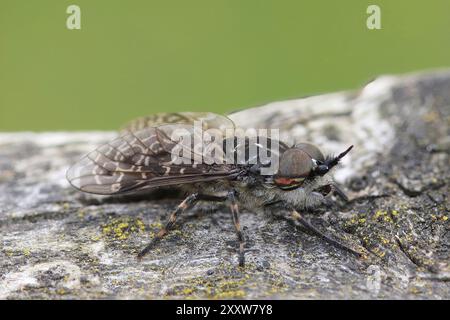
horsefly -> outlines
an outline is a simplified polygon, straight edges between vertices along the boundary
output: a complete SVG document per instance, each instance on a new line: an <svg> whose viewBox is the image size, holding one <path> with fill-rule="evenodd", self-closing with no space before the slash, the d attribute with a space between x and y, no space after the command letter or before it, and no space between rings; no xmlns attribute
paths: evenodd
<svg viewBox="0 0 450 320"><path fill-rule="evenodd" d="M245 240L240 223L240 207L253 211L258 211L277 203L290 212L292 219L329 243L359 256L359 253L324 234L307 221L300 212L315 208L323 204L331 193L335 193L343 199L348 200L344 193L331 178L329 173L352 148L351 146L337 156L325 156L315 145L308 143L298 143L290 146L280 141L276 130L256 131L242 133L228 117L212 113L183 112L157 114L132 121L122 130L119 137L89 153L67 171L67 178L72 186L84 192L105 195L115 195L138 192L143 190L157 188L177 188L185 194L185 198L170 215L165 225L137 256L142 259L174 226L177 216L200 200L226 202L229 207L239 243L238 260L240 266L244 265Z"/></svg>

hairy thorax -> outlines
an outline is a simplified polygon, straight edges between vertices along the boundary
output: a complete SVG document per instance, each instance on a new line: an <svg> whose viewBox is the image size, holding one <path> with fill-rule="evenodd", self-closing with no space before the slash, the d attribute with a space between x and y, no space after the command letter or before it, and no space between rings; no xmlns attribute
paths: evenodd
<svg viewBox="0 0 450 320"><path fill-rule="evenodd" d="M217 181L206 183L201 183L186 185L181 188L188 193L195 193L225 197L230 190L234 190L238 193L236 195L241 207L253 212L259 212L266 206L273 203L280 202L286 203L296 209L302 210L315 208L321 205L325 201L325 196L315 190L332 183L332 179L327 175L322 177L318 177L312 181L307 182L301 187L291 190L283 190L274 186L270 186L257 182L245 180L236 180L232 181L228 180Z"/></svg>

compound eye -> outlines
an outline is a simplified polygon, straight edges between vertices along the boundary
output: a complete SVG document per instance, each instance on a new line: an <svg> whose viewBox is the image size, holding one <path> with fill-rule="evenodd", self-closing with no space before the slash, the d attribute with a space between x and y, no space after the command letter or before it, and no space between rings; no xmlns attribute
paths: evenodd
<svg viewBox="0 0 450 320"><path fill-rule="evenodd" d="M317 160L321 162L325 161L325 158L323 154L319 149L319 148L312 144L308 143L299 143L295 145L295 148L299 149L303 151L308 154L311 158Z"/></svg>
<svg viewBox="0 0 450 320"><path fill-rule="evenodd" d="M280 188L284 190L291 190L300 187L305 179L306 178L287 178L277 177L279 178L275 178L274 183Z"/></svg>
<svg viewBox="0 0 450 320"><path fill-rule="evenodd" d="M312 159L310 155L304 151L296 148L291 148L293 149L289 149L283 153L280 159L278 177L303 179L308 177L313 167L313 163Z"/></svg>

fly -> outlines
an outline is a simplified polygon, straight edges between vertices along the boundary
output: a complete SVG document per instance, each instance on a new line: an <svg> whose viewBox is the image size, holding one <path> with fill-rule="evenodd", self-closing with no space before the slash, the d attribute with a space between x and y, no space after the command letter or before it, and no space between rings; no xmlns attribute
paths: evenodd
<svg viewBox="0 0 450 320"><path fill-rule="evenodd" d="M196 162L182 161L174 158L174 154L184 153L180 160L186 160L186 155L193 158L199 155L194 142L199 134L192 128L195 123L200 123L203 130L213 129L217 132L233 132L235 125L229 117L207 112L185 112L181 113L161 113L131 121L121 132L119 137L89 153L68 170L67 178L71 185L83 192L105 195L117 195L161 187L182 189L186 197L169 216L165 225L138 255L139 259L143 258L174 226L178 216L201 200L224 202L228 204L239 243L238 260L240 266L244 266L245 260L244 253L245 241L240 222L240 206L253 212L275 203L280 204L291 213L291 218L331 244L359 256L361 254L324 234L307 221L300 212L315 208L323 204L327 196L334 192L343 199L348 200L345 194L334 182L329 173L352 148L351 146L337 156L325 156L315 145L308 143L300 143L290 146L274 138L263 136L242 139L225 134L220 140L208 140L206 146L216 152L210 154L210 161ZM192 140L180 147L180 141L173 138L175 132L182 130ZM250 150L263 151L271 157L263 161L260 157L251 154ZM276 158L276 170L268 174L263 171L274 164ZM238 148L244 152L244 161L239 162Z"/></svg>

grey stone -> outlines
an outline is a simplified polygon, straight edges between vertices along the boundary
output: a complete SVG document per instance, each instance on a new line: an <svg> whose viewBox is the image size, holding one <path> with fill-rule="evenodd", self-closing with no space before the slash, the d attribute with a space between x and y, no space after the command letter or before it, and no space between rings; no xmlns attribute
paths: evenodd
<svg viewBox="0 0 450 320"><path fill-rule="evenodd" d="M401 76L382 76L357 91L335 93L275 103L231 114L231 118L240 127L281 128L286 140L314 142L327 152L336 153L353 143L354 147L334 176L351 198L349 204L335 200L333 207L303 213L317 228L365 254L361 259L331 246L269 210L266 214L242 213L241 222L245 227L247 265L243 270L237 266L236 238L227 207L201 203L180 218L175 229L141 262L136 261L136 254L151 238L164 221L168 211L178 204L178 195L158 192L130 197L103 197L83 194L70 187L65 178L66 169L79 157L115 136L113 132L0 133L0 299L103 299L226 298L345 299L449 299L450 295L449 173L450 70Z"/></svg>

